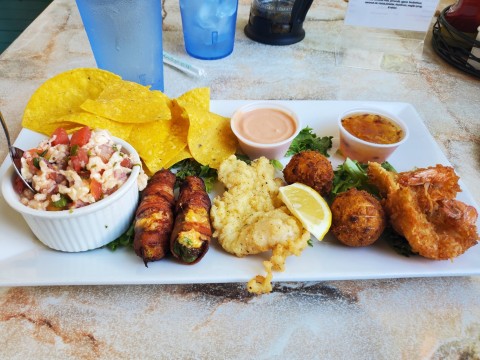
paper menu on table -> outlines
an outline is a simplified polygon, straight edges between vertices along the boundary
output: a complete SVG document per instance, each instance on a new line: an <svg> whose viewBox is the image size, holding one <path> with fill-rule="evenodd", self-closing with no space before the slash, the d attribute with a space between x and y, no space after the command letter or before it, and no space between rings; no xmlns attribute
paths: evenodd
<svg viewBox="0 0 480 360"><path fill-rule="evenodd" d="M376 28L415 31L424 32L428 31L439 0L349 0L349 3L345 18L345 25L360 26Z"/></svg>

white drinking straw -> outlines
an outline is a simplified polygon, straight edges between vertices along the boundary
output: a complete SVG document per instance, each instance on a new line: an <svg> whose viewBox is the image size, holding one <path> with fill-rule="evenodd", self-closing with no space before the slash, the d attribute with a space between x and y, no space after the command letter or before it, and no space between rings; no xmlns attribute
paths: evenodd
<svg viewBox="0 0 480 360"><path fill-rule="evenodd" d="M174 67L182 71L191 75L198 76L205 76L205 72L204 70L193 65L178 58L167 52L163 51L163 62Z"/></svg>

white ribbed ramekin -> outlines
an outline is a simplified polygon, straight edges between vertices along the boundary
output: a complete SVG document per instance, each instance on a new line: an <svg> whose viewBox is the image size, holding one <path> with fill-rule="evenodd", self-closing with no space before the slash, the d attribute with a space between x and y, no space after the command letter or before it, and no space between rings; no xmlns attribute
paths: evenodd
<svg viewBox="0 0 480 360"><path fill-rule="evenodd" d="M10 207L21 214L36 237L44 244L53 249L68 252L77 252L89 250L101 247L114 240L127 230L132 221L138 204L139 194L137 180L140 170L139 166L134 166L130 175L127 180L117 191L105 198L95 203L74 210L52 211L36 210L23 205L19 200L19 196L15 191L13 185L14 170L12 166L4 174L1 185L3 197ZM113 138L114 142L122 145L122 151L139 156L133 147L121 139ZM39 144L31 144L33 148Z"/></svg>

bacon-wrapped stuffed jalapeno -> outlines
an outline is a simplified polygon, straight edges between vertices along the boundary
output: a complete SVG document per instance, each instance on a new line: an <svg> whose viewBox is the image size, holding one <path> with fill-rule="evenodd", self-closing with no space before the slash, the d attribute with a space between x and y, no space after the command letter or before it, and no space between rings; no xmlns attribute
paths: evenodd
<svg viewBox="0 0 480 360"><path fill-rule="evenodd" d="M205 255L208 250L212 234L212 231L209 214L211 206L211 202L202 179L195 176L187 176L181 185L179 196L175 209L175 222L174 229L171 236L170 249L173 255L180 261L187 264L193 264L199 261Z"/></svg>
<svg viewBox="0 0 480 360"><path fill-rule="evenodd" d="M170 236L173 228L174 218L173 210L175 201L174 192L174 185L176 180L176 176L168 170L163 169L154 174L143 191L140 203L136 212L134 228L135 228L134 247L136 254L142 258L146 266L148 262L162 259L168 253Z"/></svg>

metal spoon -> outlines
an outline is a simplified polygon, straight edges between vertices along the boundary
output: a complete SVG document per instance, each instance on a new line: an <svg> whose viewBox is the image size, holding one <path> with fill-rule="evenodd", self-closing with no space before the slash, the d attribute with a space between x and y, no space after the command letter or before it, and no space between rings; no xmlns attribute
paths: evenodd
<svg viewBox="0 0 480 360"><path fill-rule="evenodd" d="M7 144L9 149L9 153L12 161L13 166L16 172L20 178L27 187L29 189L35 193L36 192L31 185L22 175L20 170L21 166L21 158L23 155L24 151L12 145L10 138L9 132L2 114L0 111L0 120L7 140Z"/></svg>

